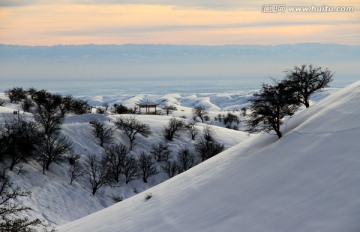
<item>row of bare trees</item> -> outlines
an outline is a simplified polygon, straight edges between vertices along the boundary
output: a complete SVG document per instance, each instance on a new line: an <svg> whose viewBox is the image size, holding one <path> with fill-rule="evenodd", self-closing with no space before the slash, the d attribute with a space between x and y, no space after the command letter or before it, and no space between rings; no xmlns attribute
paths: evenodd
<svg viewBox="0 0 360 232"><path fill-rule="evenodd" d="M166 173L170 178L192 167L196 164L209 158L221 152L225 147L216 141L214 131L207 127L204 129L202 137L197 136L201 130L196 128L196 123L190 123L186 124L182 119L171 118L164 130L164 136L168 141L170 134L172 139L176 133L183 130L188 130L195 141L195 150L193 152L186 148L180 149L173 158L169 146L166 142L162 142L152 145L149 153L142 151L139 155L135 149L135 141L138 134L147 137L151 134L150 126L142 123L132 116L125 116L120 118L114 123L114 127L103 122L97 121L91 121L92 133L104 150L102 154L90 155L84 162L80 162L80 155L72 155L69 161L71 165L70 171L71 175L70 185L79 178L84 176L90 185L92 190L92 194L96 193L98 189L105 185L117 185L121 180L127 184L133 180L141 178L147 184L148 178L161 172ZM115 129L119 129L129 138L129 147L115 141L114 137Z"/></svg>

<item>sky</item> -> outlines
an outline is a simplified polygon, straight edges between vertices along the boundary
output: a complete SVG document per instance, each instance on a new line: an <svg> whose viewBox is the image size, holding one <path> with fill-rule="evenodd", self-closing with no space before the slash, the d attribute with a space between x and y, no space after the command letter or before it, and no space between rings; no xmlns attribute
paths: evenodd
<svg viewBox="0 0 360 232"><path fill-rule="evenodd" d="M255 0L251 1L227 0L84 0L0 0L0 44L31 45L88 44L179 44L208 45L241 44L275 45L280 44L311 43L324 43L354 45L360 45L360 2L356 0L289 0L283 1ZM349 12L294 12L290 10L292 6L305 7L330 7L349 7L355 10ZM276 12L279 5L285 5L283 12Z"/></svg>

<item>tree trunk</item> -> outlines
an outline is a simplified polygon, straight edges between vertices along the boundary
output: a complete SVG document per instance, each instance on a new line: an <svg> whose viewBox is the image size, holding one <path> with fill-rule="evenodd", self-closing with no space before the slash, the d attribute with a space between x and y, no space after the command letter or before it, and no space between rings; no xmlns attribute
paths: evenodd
<svg viewBox="0 0 360 232"><path fill-rule="evenodd" d="M11 162L10 166L9 170L10 168L10 171L13 171L13 169L16 164L16 162Z"/></svg>
<svg viewBox="0 0 360 232"><path fill-rule="evenodd" d="M279 140L282 136L282 134L280 130L275 130L277 135L279 138Z"/></svg>
<svg viewBox="0 0 360 232"><path fill-rule="evenodd" d="M46 170L50 171L49 170L49 167L51 163L52 162L46 162Z"/></svg>

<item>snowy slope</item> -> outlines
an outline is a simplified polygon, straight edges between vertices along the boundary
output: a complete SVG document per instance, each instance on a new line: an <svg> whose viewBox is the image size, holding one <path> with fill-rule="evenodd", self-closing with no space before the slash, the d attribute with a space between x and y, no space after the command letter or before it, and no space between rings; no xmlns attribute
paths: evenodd
<svg viewBox="0 0 360 232"><path fill-rule="evenodd" d="M360 187L359 183L360 175L360 144L358 140L360 133L360 82L338 91L319 103L293 117L284 127L288 131L280 141L273 136L264 134L250 139L201 164L187 172L120 203L91 215L60 227L58 231L71 232L138 231L156 232L169 231L177 232L188 231L200 232L221 231L261 232L266 231L286 232L291 231L327 231L360 231ZM153 196L148 200L144 199L149 192Z"/></svg>
<svg viewBox="0 0 360 232"><path fill-rule="evenodd" d="M105 186L98 191L95 196L92 196L89 183L86 176L69 185L70 179L70 166L68 162L51 165L50 170L43 176L41 167L37 161L32 161L23 165L22 170L23 174L18 174L18 170L20 166L16 167L14 172L8 171L12 182L24 190L32 192L32 197L19 199L19 202L23 205L31 207L33 210L26 213L26 216L33 218L38 218L53 225L60 225L77 219L97 211L114 204L112 196L120 196L125 199L145 190L169 178L164 172L149 178L149 183L144 183L141 179L132 181L126 185L122 179L120 184L111 187ZM100 156L104 150L100 147L98 142L91 132L92 126L88 123L95 119L104 122L109 126L114 126L115 121L120 115L83 114L85 115L79 115L67 116L62 126L63 130L62 133L68 137L72 144L74 151L81 156L80 161L85 161L88 156L93 154ZM131 153L135 156L139 156L142 151L149 152L149 148L153 143L165 142L162 131L171 116L159 115L135 115L141 122L149 124L153 134L147 138L141 136L137 136L135 150ZM251 137L247 133L228 129L222 127L212 126L215 133L216 138L228 148ZM170 142L167 142L173 159L176 159L177 152L185 146L194 152L194 141L192 141L187 131L183 131ZM32 116L29 112L24 115L19 104L11 104L7 102L5 106L0 108L0 124L6 121L17 119L13 114L14 110L20 109L20 117L25 117L31 121ZM128 139L121 130L115 130L115 141L128 145ZM198 127L200 130L206 125L199 123ZM179 114L189 114L190 111L185 112L180 111ZM0 98L6 99L5 95L0 93ZM159 165L158 166L159 171L162 171Z"/></svg>

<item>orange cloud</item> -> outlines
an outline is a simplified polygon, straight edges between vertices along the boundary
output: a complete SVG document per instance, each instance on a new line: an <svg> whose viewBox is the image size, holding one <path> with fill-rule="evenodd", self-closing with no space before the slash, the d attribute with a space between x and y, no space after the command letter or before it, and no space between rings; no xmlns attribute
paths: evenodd
<svg viewBox="0 0 360 232"><path fill-rule="evenodd" d="M271 14L261 13L261 7L251 10L241 10L237 8L224 10L209 9L179 8L163 5L34 5L32 6L6 7L0 8L0 43L9 44L40 45L69 44L84 44L88 43L103 44L146 43L179 44L275 44L309 42L352 44L358 45L360 36L359 29L360 21L357 13L283 13Z"/></svg>

